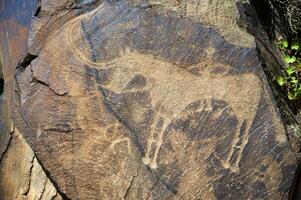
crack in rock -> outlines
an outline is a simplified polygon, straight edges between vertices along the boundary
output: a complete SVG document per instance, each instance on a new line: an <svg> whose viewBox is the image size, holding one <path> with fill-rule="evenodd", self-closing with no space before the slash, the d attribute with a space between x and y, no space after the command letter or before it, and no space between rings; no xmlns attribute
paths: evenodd
<svg viewBox="0 0 301 200"><path fill-rule="evenodd" d="M129 195L130 190L133 185L133 184L135 180L138 176L139 174L139 170L141 169L137 170L136 174L133 176L128 187L127 188L125 194L123 198L124 199L126 200L128 195Z"/></svg>
<svg viewBox="0 0 301 200"><path fill-rule="evenodd" d="M24 57L20 60L16 68L16 72L18 75L18 71L20 73L24 71L26 68L26 67L30 65L32 61L38 57L38 55L34 55L28 52L27 52Z"/></svg>
<svg viewBox="0 0 301 200"><path fill-rule="evenodd" d="M54 88L51 84L47 83L39 78L38 76L34 75L34 71L32 67L30 67L31 73L31 78L32 82L43 85L47 87L57 95L59 96L63 96L69 93L68 92L66 89L58 87L59 88Z"/></svg>

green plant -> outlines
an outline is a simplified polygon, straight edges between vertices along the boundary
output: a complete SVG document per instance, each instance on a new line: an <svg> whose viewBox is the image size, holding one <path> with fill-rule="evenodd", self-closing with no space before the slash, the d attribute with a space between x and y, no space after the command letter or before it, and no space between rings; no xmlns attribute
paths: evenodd
<svg viewBox="0 0 301 200"><path fill-rule="evenodd" d="M291 100L295 100L301 97L301 50L300 45L298 42L290 43L286 40L281 40L277 43L282 52L284 56L283 55L283 60L285 63L285 69L283 73L283 76L281 76L276 79L279 86L280 86L285 89L287 93L287 97Z"/></svg>

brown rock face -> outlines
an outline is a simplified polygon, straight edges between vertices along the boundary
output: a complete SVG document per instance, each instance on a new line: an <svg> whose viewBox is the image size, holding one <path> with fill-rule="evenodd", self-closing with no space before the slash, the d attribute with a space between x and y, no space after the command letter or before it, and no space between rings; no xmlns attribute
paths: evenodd
<svg viewBox="0 0 301 200"><path fill-rule="evenodd" d="M55 188L42 169L34 153L12 122L9 108L12 108L14 96L12 95L14 91L13 86L13 72L21 56L25 51L29 33L28 28L34 6L34 1L0 1L1 12L0 23L0 44L1 48L0 71L0 200L19 200L23 199L34 200L58 200L62 199Z"/></svg>
<svg viewBox="0 0 301 200"><path fill-rule="evenodd" d="M11 108L13 124L29 144L35 154L32 158L32 168L35 172L33 185L37 186L32 195L41 194L38 184L45 183L51 185L48 193L55 194L57 189L63 199L214 199L288 199L297 166L297 159L290 147L285 130L276 108L256 51L253 37L238 28L235 20L237 13L234 1L189 0L185 1L142 1L138 0L108 1L82 1L76 4L65 1L42 1L33 21L27 56L20 63L16 71L15 93ZM218 23L220 18L228 23ZM235 40L236 35L240 40Z"/></svg>

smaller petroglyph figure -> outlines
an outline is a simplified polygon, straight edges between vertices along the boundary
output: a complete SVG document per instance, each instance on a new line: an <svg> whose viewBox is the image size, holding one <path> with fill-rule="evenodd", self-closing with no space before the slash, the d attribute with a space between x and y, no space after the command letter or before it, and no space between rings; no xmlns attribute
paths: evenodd
<svg viewBox="0 0 301 200"><path fill-rule="evenodd" d="M114 154L116 154L115 149L115 145L120 144L118 143L126 142L127 146L128 154L131 154L131 142L129 138L127 137L123 138L117 139L113 141L112 142L110 146L110 147L112 150Z"/></svg>

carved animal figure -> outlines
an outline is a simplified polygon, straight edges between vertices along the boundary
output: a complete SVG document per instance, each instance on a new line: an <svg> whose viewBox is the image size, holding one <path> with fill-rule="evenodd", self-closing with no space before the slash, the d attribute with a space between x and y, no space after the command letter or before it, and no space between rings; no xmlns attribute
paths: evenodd
<svg viewBox="0 0 301 200"><path fill-rule="evenodd" d="M126 50L124 54L110 62L103 63L94 62L81 50L74 45L74 37L72 31L76 25L80 27L80 20L86 17L87 14L79 17L70 22L70 26L66 34L67 43L77 59L89 66L99 68L103 68L110 66L116 69L112 75L112 80L106 88L116 93L122 93L129 81L138 74L146 78L148 85L146 86L150 92L152 101L152 106L156 110L146 147L146 152L142 160L144 164L148 165L153 169L158 168L158 156L163 140L164 131L171 122L186 106L195 101L202 99L210 100L213 99L220 99L225 101L231 106L238 121L238 125L234 137L232 144L227 151L227 158L220 158L223 167L234 172L238 172L242 154L248 142L249 137L248 133L257 110L257 107L261 93L261 89L260 79L255 74L249 73L234 75L225 75L226 73L213 73L212 68L219 66L226 68L226 72L231 68L218 63L213 63L210 59L204 60L194 67L201 69L200 75L196 75L171 63L154 58L152 55L143 54L128 50ZM243 134L240 134L242 125L245 121L246 126ZM209 105L204 105L204 109L211 109ZM95 13L95 10L88 15ZM253 85L252 89L249 85Z"/></svg>
<svg viewBox="0 0 301 200"><path fill-rule="evenodd" d="M214 63L209 63L200 76L195 75L170 63L156 59L149 55L144 55L133 52L128 52L119 58L115 59L111 66L118 65L114 68L120 70L114 74L111 82L106 88L117 93L122 93L129 81L137 74L141 75L148 80L148 90L150 91L153 107L156 111L151 131L149 135L146 153L142 161L153 169L157 168L157 159L160 148L163 142L163 136L164 132L173 119L191 103L201 99L205 99L209 101L212 99L221 99L227 102L231 106L238 121L238 125L235 133L234 139L226 158L221 161L223 166L235 172L239 171L239 164L243 150L248 142L248 132L254 117L256 113L261 91L259 78L253 74L230 75L224 76L221 74L215 74L209 71L214 67ZM245 133L241 134L243 138L240 138L240 129L244 121L246 124ZM231 161L236 149L238 149L238 155L236 161ZM207 110L211 111L210 104L202 106ZM250 89L249 85L256 85ZM203 65L206 63L200 63L197 65ZM151 149L154 143L155 149Z"/></svg>

